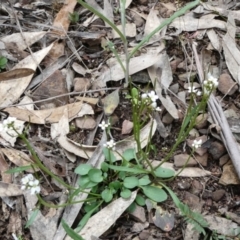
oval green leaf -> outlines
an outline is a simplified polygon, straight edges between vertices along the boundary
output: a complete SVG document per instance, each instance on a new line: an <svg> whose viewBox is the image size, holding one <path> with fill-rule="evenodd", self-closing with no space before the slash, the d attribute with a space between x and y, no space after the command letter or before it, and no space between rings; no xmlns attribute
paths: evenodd
<svg viewBox="0 0 240 240"><path fill-rule="evenodd" d="M154 186L143 186L141 187L142 189L144 194L149 198L156 202L162 202L166 200L167 199L167 195L165 191L162 189L158 187Z"/></svg>
<svg viewBox="0 0 240 240"><path fill-rule="evenodd" d="M137 177L127 177L125 178L123 183L124 187L131 189L137 187L139 183L139 181Z"/></svg>
<svg viewBox="0 0 240 240"><path fill-rule="evenodd" d="M102 171L99 169L94 169L96 168L92 169L88 172L88 176L90 180L90 181L94 182L99 183L103 181Z"/></svg>
<svg viewBox="0 0 240 240"><path fill-rule="evenodd" d="M121 193L120 194L121 197L125 199L127 199L131 197L131 191L128 189L122 189Z"/></svg>
<svg viewBox="0 0 240 240"><path fill-rule="evenodd" d="M110 202L112 200L113 196L111 190L107 189L106 189L101 193L102 199L106 202Z"/></svg>
<svg viewBox="0 0 240 240"><path fill-rule="evenodd" d="M139 186L144 186L150 184L151 182L148 175L143 176L140 180L139 178Z"/></svg>
<svg viewBox="0 0 240 240"><path fill-rule="evenodd" d="M135 202L140 206L145 206L145 198L141 195L138 194L136 197Z"/></svg>
<svg viewBox="0 0 240 240"><path fill-rule="evenodd" d="M87 175L90 169L92 169L92 166L89 164L82 164L78 166L74 171L75 173L84 176L82 175Z"/></svg>
<svg viewBox="0 0 240 240"><path fill-rule="evenodd" d="M128 149L123 152L123 156L126 161L129 161L136 158L135 149L131 148L132 149Z"/></svg>
<svg viewBox="0 0 240 240"><path fill-rule="evenodd" d="M164 178L169 178L174 176L175 175L175 171L171 169L160 167L158 167L154 172L157 177Z"/></svg>

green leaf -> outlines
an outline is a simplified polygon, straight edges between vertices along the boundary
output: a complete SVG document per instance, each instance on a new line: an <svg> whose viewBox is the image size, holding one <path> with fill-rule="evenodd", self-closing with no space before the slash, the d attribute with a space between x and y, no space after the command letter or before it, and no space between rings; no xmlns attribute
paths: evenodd
<svg viewBox="0 0 240 240"><path fill-rule="evenodd" d="M136 156L135 149L131 148L132 149L128 149L123 152L123 156L126 161L129 161L136 158Z"/></svg>
<svg viewBox="0 0 240 240"><path fill-rule="evenodd" d="M164 178L169 178L174 176L175 175L175 171L171 169L160 167L158 167L154 172L157 177Z"/></svg>
<svg viewBox="0 0 240 240"><path fill-rule="evenodd" d="M144 194L149 198L156 202L162 202L166 200L167 199L167 195L165 191L162 189L158 187L154 186L141 186L142 189Z"/></svg>
<svg viewBox="0 0 240 240"><path fill-rule="evenodd" d="M90 164L82 164L78 166L74 171L75 173L84 176L82 175L87 175L89 171L89 170L93 168Z"/></svg>
<svg viewBox="0 0 240 240"><path fill-rule="evenodd" d="M120 171L118 175L119 179L120 179L124 180L126 176L126 172L121 171L121 173Z"/></svg>
<svg viewBox="0 0 240 240"><path fill-rule="evenodd" d="M121 197L125 199L127 199L131 197L131 191L128 189L123 189L120 194Z"/></svg>
<svg viewBox="0 0 240 240"><path fill-rule="evenodd" d="M81 236L76 233L73 229L69 227L67 223L62 219L61 221L62 225L68 236L69 236L74 240L84 240Z"/></svg>
<svg viewBox="0 0 240 240"><path fill-rule="evenodd" d="M134 99L138 99L139 95L139 93L137 89L136 88L132 88L131 93L131 94Z"/></svg>
<svg viewBox="0 0 240 240"><path fill-rule="evenodd" d="M148 171L145 171L147 170L137 168L137 165L135 168L131 168L122 166L109 165L108 167L113 170L120 171L129 172L139 174L144 173L148 173Z"/></svg>
<svg viewBox="0 0 240 240"><path fill-rule="evenodd" d="M37 216L37 215L39 211L39 209L37 208L33 210L28 221L27 222L25 226L25 228L28 228L34 221Z"/></svg>
<svg viewBox="0 0 240 240"><path fill-rule="evenodd" d="M99 183L103 181L102 171L99 169L94 169L96 168L92 169L88 172L88 176L90 180L90 181L94 182Z"/></svg>
<svg viewBox="0 0 240 240"><path fill-rule="evenodd" d="M103 149L103 153L105 157L108 162L112 163L116 162L116 158L113 153L110 149L104 147Z"/></svg>
<svg viewBox="0 0 240 240"><path fill-rule="evenodd" d="M143 177L139 179L139 186L144 186L150 184L151 182L148 175L147 175L143 176Z"/></svg>
<svg viewBox="0 0 240 240"><path fill-rule="evenodd" d="M127 209L128 212L131 213L135 210L137 205L136 204L134 201Z"/></svg>
<svg viewBox="0 0 240 240"><path fill-rule="evenodd" d="M101 170L104 172L107 172L108 170L108 164L106 162L102 162L101 166Z"/></svg>
<svg viewBox="0 0 240 240"><path fill-rule="evenodd" d="M98 204L99 203L95 201L97 200L93 200L93 202L88 202L84 204L84 208L83 206L85 212L88 212L94 210L92 209L96 210L98 209L95 209Z"/></svg>
<svg viewBox="0 0 240 240"><path fill-rule="evenodd" d="M136 187L137 185L138 187L139 181L137 177L127 177L125 178L123 183L124 187L131 189Z"/></svg>
<svg viewBox="0 0 240 240"><path fill-rule="evenodd" d="M0 57L0 68L3 68L1 69L5 68L8 61L7 58L3 57Z"/></svg>
<svg viewBox="0 0 240 240"><path fill-rule="evenodd" d="M137 194L135 201L139 206L145 206L145 198L141 195Z"/></svg>
<svg viewBox="0 0 240 240"><path fill-rule="evenodd" d="M110 202L112 200L113 196L111 190L107 189L106 189L101 193L102 199L106 202Z"/></svg>
<svg viewBox="0 0 240 240"><path fill-rule="evenodd" d="M116 190L120 189L121 185L122 184L118 181L114 181L110 183L109 186L111 189L115 189Z"/></svg>
<svg viewBox="0 0 240 240"><path fill-rule="evenodd" d="M26 165L28 166L24 166L13 168L9 170L5 171L5 173L9 173L7 174L22 172L30 169L33 167L30 165Z"/></svg>
<svg viewBox="0 0 240 240"><path fill-rule="evenodd" d="M85 176L81 176L81 177L78 182L79 186L84 189L88 189L93 187L97 185L98 183L90 181L89 176L87 175Z"/></svg>

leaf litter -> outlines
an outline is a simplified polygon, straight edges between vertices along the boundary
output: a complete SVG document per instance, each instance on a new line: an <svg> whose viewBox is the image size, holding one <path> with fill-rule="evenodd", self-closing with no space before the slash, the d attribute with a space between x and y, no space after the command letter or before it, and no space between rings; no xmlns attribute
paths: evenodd
<svg viewBox="0 0 240 240"><path fill-rule="evenodd" d="M68 136L70 132L69 124L73 120L86 115L92 116L102 111L116 119L114 134L117 141L116 148L121 152L131 147L136 147L129 129L129 136L121 136L122 122L131 120L129 111L124 110L125 99L119 89L119 84L124 77L123 71L114 57L100 46L101 38L111 37L118 47L118 39L109 29L106 23L102 23L95 17L81 7L76 6L76 1L68 0L60 8L51 24L46 24L47 4L42 2L45 13L36 12L38 19L42 19L43 24L37 21L29 23L31 31L22 30L18 32L0 37L0 55L8 58L7 71L0 74L0 83L1 109L24 123L30 123L30 134L36 135L36 125L40 125L46 136L39 138L49 143L44 144L39 141L31 142L45 161L52 161L54 154L61 155L64 150L67 154L63 157L66 168L76 168L72 165L78 159L74 156L87 159L94 166L99 167L104 158L101 152L102 146L97 129L87 131L80 129L85 135L96 134L91 145L87 145L75 132L71 140ZM209 2L202 3L201 9L189 11L156 34L130 61L130 75L137 74L146 69L149 77L147 81L153 85L162 105L162 111L158 116L159 122L153 119L141 130L142 147L146 147L151 124L153 122L152 133L159 132L153 139L158 151L156 158L160 161L174 142L180 122L187 106L188 98L186 87L190 82L190 75L196 81L196 69L200 79L204 80L203 72L215 71L217 77L227 72L237 86L239 82L238 36L237 31L238 27L239 5L233 0L224 5L219 1L214 4ZM219 86L215 96L221 100L220 104L214 97L209 104L212 119L222 130L217 145L211 144L207 151L207 168L197 161L200 156L196 156L197 167L187 167L180 173L172 161L162 166L175 171L179 176L172 184L177 187L184 177L188 177L191 184L182 190L198 198L207 191L211 193L220 189L234 194L230 204L235 204L239 192L232 184L239 184L240 168L236 159L239 154L238 146L232 133L236 127L229 126L232 122L224 117L222 109L230 108L236 112L235 119L239 120L238 107L239 91L232 92L227 88L223 97L222 92L223 86ZM129 50L140 40L177 9L177 5L169 2L153 5L150 0L145 6L140 0L136 3L127 2L126 10L137 12L145 26L140 28L133 22L126 23L130 27ZM88 222L87 230L82 230L86 239L91 239L91 235L98 237L105 233L106 238L111 233L118 239L111 226L115 224L123 230L122 239L131 234L125 225L118 219L134 198L123 202L123 207L120 207L121 197L103 209ZM62 212L65 220L72 225L81 209L81 204L55 211L50 211L45 215L39 212L37 221L30 227L31 237L35 239L64 239L66 233L58 223ZM170 209L166 205L162 215L158 209L153 221L157 227L150 226L144 230L140 230L139 234L150 234L154 240L159 238L157 231L162 228L161 238L166 236L165 232L173 236L183 233L173 227L174 216L167 213ZM6 162L12 161L15 166L24 167L31 158L29 153L24 151L20 143L8 139L4 139L17 149L9 149L1 140L2 150L1 165L7 170ZM28 217L37 200L25 193L1 171L2 182L0 187L1 197L5 197L3 207L7 198L24 194L28 214L21 217ZM47 101L53 94L59 102L59 106L42 104L40 110L33 100L27 100L31 109L22 109L13 105L18 105L24 96L34 97L33 86L37 89L39 84L45 90L40 92L40 100ZM85 93L74 98L70 97L73 89L73 76L91 78L90 90L99 90L92 93ZM91 0L87 2L113 21L119 24L118 17L109 1L105 0L103 5ZM231 211L225 194L217 203L210 194L201 204L201 211L210 213L210 208L217 204ZM70 21L69 16L76 8L80 14L81 23L87 34L81 36L82 43L70 32L81 32ZM64 91L59 84L52 86L47 82L43 84L48 78L55 82L54 74L72 61L73 65L66 68L63 76L69 80ZM13 8L5 4L0 7L7 15L24 20L21 15L16 16ZM213 229L220 234L226 234L214 226L215 216L220 214L216 211L208 220ZM205 52L199 48L205 48L203 40L208 43L209 61L204 63ZM14 230L8 230L12 234L23 234L22 223ZM196 134L205 135L208 130L207 125L196 130ZM226 148L223 155L216 160L213 154L219 152L221 148ZM108 60L112 58L112 64L106 67L103 51ZM62 94L68 96L66 104L57 96ZM78 195L77 200L82 200L87 197L87 193ZM55 193L44 187L45 196ZM116 87L115 91L108 91L109 83ZM55 88L59 90L56 95L47 91ZM207 134L211 140L220 133ZM182 61L179 63L175 62L175 69L171 63L178 58ZM9 219L9 229L13 229L14 224ZM185 80L180 79L180 75L187 73ZM225 155L229 156L224 164L222 159ZM8 24L9 17L0 22ZM198 60L198 54L202 54L204 59ZM186 152L185 145L178 152ZM64 203L65 199L63 195L59 201ZM52 170L56 172L54 165L49 165ZM50 148L53 155L46 154ZM201 191L196 194L196 185ZM160 18L159 11L165 9ZM12 54L13 47L18 54ZM59 36L64 40L56 41ZM199 47L193 45L198 41ZM187 227L185 235L189 236ZM103 102L103 106L99 106L99 102ZM23 15L27 13L20 9ZM86 35L91 39L86 41ZM205 69L200 69L201 63ZM27 234L25 239L31 239ZM42 232L43 227L48 230ZM190 179L197 178L196 182ZM200 185L205 186L201 190Z"/></svg>

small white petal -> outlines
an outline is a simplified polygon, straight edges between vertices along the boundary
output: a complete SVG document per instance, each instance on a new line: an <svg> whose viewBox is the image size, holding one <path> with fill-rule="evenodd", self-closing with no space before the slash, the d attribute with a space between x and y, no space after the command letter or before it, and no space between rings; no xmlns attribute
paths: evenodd
<svg viewBox="0 0 240 240"><path fill-rule="evenodd" d="M145 99L149 96L145 93L143 93L141 96L142 99Z"/></svg>
<svg viewBox="0 0 240 240"><path fill-rule="evenodd" d="M157 103L156 102L152 102L151 104L152 108L156 109L155 108L157 107Z"/></svg>

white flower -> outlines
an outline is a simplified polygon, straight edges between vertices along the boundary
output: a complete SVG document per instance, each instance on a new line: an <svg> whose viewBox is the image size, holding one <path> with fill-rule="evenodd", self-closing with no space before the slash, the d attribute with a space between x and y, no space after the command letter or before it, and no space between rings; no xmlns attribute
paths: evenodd
<svg viewBox="0 0 240 240"><path fill-rule="evenodd" d="M193 86L189 86L188 88L188 92L191 93L196 93L197 91L197 89Z"/></svg>
<svg viewBox="0 0 240 240"><path fill-rule="evenodd" d="M196 91L197 96L201 96L202 94L202 92L198 90L197 93Z"/></svg>
<svg viewBox="0 0 240 240"><path fill-rule="evenodd" d="M103 120L101 124L99 124L99 128L100 126L102 130L105 130L109 125L110 127L110 123L109 122L107 123Z"/></svg>
<svg viewBox="0 0 240 240"><path fill-rule="evenodd" d="M148 95L151 99L153 103L154 102L158 99L158 97L155 93L154 91L150 91L152 92L148 93Z"/></svg>
<svg viewBox="0 0 240 240"><path fill-rule="evenodd" d="M115 149L115 147L116 144L113 139L109 140L111 141L105 142L107 143L102 145L105 147L113 150Z"/></svg>
<svg viewBox="0 0 240 240"><path fill-rule="evenodd" d="M156 109L157 105L157 103L156 102L152 102L151 105L152 108Z"/></svg>
<svg viewBox="0 0 240 240"><path fill-rule="evenodd" d="M33 186L30 190L31 195L38 194L39 194L41 189L40 190L40 186Z"/></svg>
<svg viewBox="0 0 240 240"><path fill-rule="evenodd" d="M199 140L194 140L192 144L192 147L196 149L201 147L202 144L202 140L201 139Z"/></svg>
<svg viewBox="0 0 240 240"><path fill-rule="evenodd" d="M146 99L148 97L147 93L143 93L141 96L142 99Z"/></svg>
<svg viewBox="0 0 240 240"><path fill-rule="evenodd" d="M155 108L155 111L161 112L163 110L159 107Z"/></svg>
<svg viewBox="0 0 240 240"><path fill-rule="evenodd" d="M212 76L211 73L208 73L208 80L210 83L211 81L215 88L216 87L218 86L218 79Z"/></svg>
<svg viewBox="0 0 240 240"><path fill-rule="evenodd" d="M21 187L22 190L30 190L31 195L36 194L40 193L40 189L41 191L39 184L39 180L35 179L35 177L31 174L29 174L27 175L21 179L22 186Z"/></svg>

